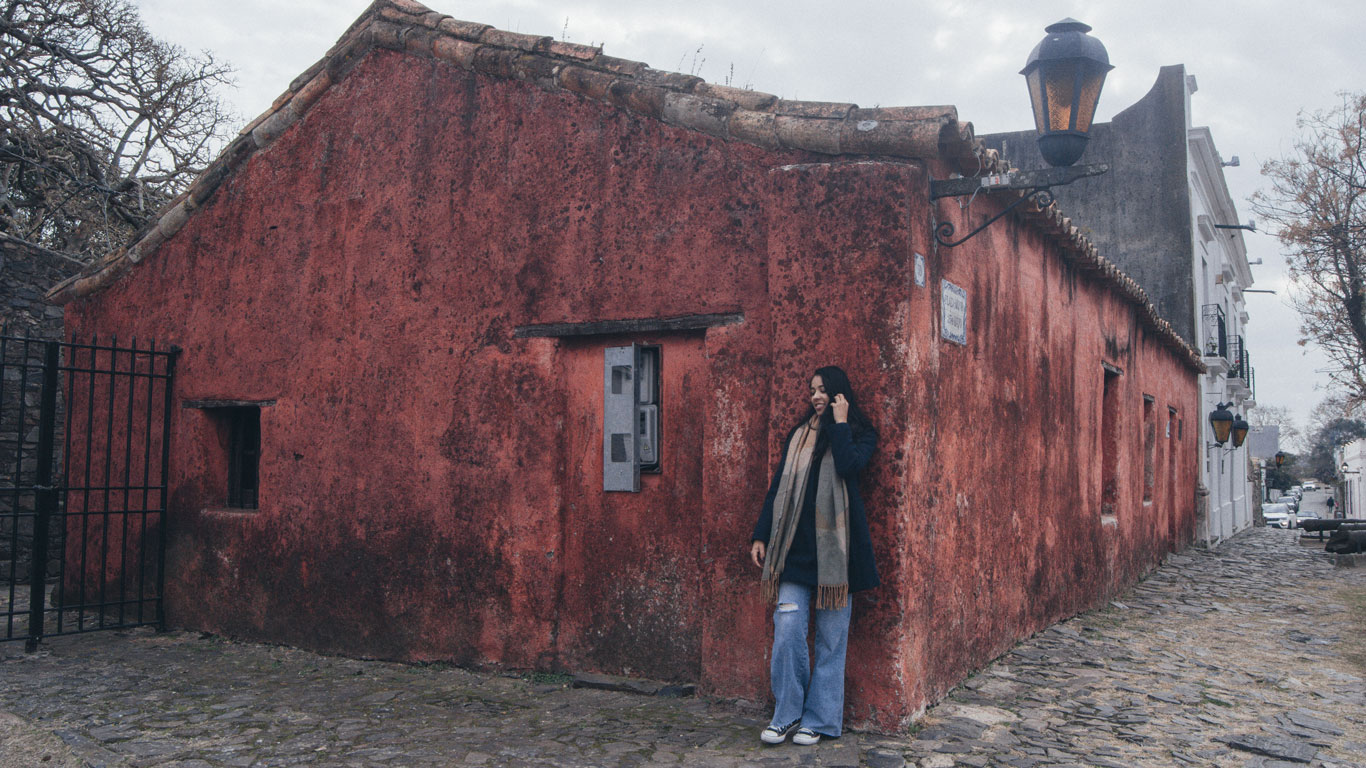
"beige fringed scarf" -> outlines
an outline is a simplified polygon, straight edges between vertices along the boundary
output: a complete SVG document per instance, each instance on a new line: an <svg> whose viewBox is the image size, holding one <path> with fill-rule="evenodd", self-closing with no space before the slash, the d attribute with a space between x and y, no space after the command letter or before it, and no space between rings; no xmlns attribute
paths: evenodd
<svg viewBox="0 0 1366 768"><path fill-rule="evenodd" d="M848 492L844 482L835 471L832 453L828 448L820 460L815 507L818 583L816 609L842 609L848 600ZM772 525L761 579L762 595L767 602L776 602L782 570L799 521L819 427L813 428L806 424L798 430L789 441L783 472L774 504Z"/></svg>

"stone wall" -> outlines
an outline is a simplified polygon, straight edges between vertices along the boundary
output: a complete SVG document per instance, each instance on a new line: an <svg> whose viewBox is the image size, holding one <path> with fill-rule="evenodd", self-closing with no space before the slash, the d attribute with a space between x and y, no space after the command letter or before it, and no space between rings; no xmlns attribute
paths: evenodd
<svg viewBox="0 0 1366 768"><path fill-rule="evenodd" d="M63 309L44 300L46 290L80 270L81 264L58 253L30 247L0 234L0 326L9 338L3 344L3 381L0 385L0 476L6 479L0 486L0 583L7 583L12 577L24 582L29 576L32 544L32 494L13 492L14 485L31 486L34 482L34 453L37 441L43 341L63 338ZM49 558L48 574L56 573L57 559L55 555ZM49 552L61 552L55 545ZM61 403L59 394L59 425Z"/></svg>

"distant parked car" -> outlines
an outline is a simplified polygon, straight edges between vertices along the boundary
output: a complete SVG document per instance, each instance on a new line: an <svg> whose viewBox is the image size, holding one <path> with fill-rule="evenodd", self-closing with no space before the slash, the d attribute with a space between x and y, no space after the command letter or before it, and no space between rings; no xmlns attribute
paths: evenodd
<svg viewBox="0 0 1366 768"><path fill-rule="evenodd" d="M1292 513L1298 511L1300 504L1299 505L1300 499L1296 496L1288 493L1276 499L1276 503L1286 505Z"/></svg>
<svg viewBox="0 0 1366 768"><path fill-rule="evenodd" d="M1309 491L1318 490L1317 482L1311 480L1303 483L1302 487L1305 491Z"/></svg>
<svg viewBox="0 0 1366 768"><path fill-rule="evenodd" d="M1286 504L1278 503L1263 504L1263 516L1266 527L1286 528L1290 528L1293 524L1294 517L1292 512Z"/></svg>

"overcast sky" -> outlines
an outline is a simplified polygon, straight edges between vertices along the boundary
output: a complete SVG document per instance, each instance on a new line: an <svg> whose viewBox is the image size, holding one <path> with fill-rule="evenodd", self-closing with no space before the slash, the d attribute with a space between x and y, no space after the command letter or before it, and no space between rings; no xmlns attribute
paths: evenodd
<svg viewBox="0 0 1366 768"><path fill-rule="evenodd" d="M1107 47L1113 66L1097 114L1102 122L1145 95L1162 65L1185 64L1200 86L1193 99L1194 124L1209 126L1222 157L1239 156L1242 165L1224 170L1243 222L1252 216L1246 198L1260 186L1259 164L1289 151L1298 112L1332 108L1340 91L1366 89L1366 60L1359 35L1366 29L1366 3L1255 0L1232 3L1161 0L1114 2L923 0L785 0L662 2L658 0L427 0L435 11L513 31L602 45L609 54L793 99L853 102L865 107L952 104L979 134L1031 128L1032 121L1020 67L1047 25L1069 15L1089 24ZM368 4L363 0L138 0L145 22L153 34L194 52L208 50L237 68L237 88L225 95L246 121L265 110L296 75L320 58ZM1246 331L1260 404L1288 406L1301 426L1324 393L1326 361L1316 349L1297 346L1299 318L1287 305L1284 260L1274 237L1258 233L1246 237L1256 289L1275 289L1279 294L1247 294L1250 322Z"/></svg>

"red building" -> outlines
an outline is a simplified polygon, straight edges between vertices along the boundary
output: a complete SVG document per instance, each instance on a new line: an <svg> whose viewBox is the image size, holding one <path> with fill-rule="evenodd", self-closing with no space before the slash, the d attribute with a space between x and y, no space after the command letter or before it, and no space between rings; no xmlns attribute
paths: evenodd
<svg viewBox="0 0 1366 768"><path fill-rule="evenodd" d="M861 109L854 105L787 101L605 56L595 49L454 20L405 0L378 0L324 59L303 74L139 240L51 293L66 305L68 334L130 333L180 344L172 435L166 609L171 625L360 656L605 672L699 683L708 694L764 698L770 623L746 549L781 439L804 407L809 372L830 362L848 369L881 436L863 485L884 585L855 599L848 697L853 722L895 728L1019 638L1106 599L1191 538L1196 477L1199 360L1125 278L1054 209L1009 216L954 250L934 244L936 221L968 230L1005 205L1009 193L980 194L967 214L955 200L929 200L928 181L1002 166L949 107Z"/></svg>

